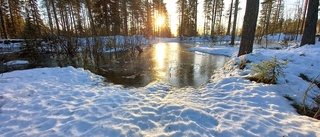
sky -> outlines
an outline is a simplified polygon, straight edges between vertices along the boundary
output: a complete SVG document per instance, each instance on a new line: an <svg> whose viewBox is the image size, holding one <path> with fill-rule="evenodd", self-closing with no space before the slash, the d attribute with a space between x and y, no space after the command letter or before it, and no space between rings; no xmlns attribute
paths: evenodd
<svg viewBox="0 0 320 137"><path fill-rule="evenodd" d="M177 0L164 0L164 3L166 3L166 6L168 11L170 23L171 30L174 35L176 36L177 34L177 29L179 21L178 14L176 13L177 11L176 4ZM201 34L203 30L203 1L205 0L198 0L198 24L198 32ZM242 10L239 11L238 18L239 25L237 26L242 26L242 21L244 14L246 5L246 1L242 0L240 0L240 4L239 6ZM299 1L303 3L304 0L286 0L285 7L285 11L290 10L291 7L295 7L294 6L297 1ZM231 2L231 0L225 0L225 9L226 11ZM224 21L226 21L225 17L224 19L223 17ZM260 8L261 10L261 7Z"/></svg>

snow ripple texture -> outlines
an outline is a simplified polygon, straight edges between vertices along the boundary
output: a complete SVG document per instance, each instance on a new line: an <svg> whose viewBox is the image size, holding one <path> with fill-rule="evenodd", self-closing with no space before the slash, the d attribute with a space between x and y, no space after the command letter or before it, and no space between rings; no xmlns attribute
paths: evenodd
<svg viewBox="0 0 320 137"><path fill-rule="evenodd" d="M120 86L107 86L102 84L102 78L82 69L68 68L48 68L18 71L3 74L0 78L0 136L83 136L198 136L273 136L320 136L320 131L314 130L320 127L319 121L303 116L298 115L285 99L270 88L265 88L238 77L233 77L214 80L206 86L196 89L192 88L176 89L162 83L156 82L140 89L125 89Z"/></svg>

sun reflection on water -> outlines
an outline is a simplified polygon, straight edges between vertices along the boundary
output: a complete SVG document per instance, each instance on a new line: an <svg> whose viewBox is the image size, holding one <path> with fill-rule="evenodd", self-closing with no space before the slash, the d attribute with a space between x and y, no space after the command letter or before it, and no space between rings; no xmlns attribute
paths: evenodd
<svg viewBox="0 0 320 137"><path fill-rule="evenodd" d="M155 52L155 56L157 61L156 69L160 69L160 70L164 68L165 67L164 60L165 62L166 52L165 54L166 49L166 45L163 43L159 43L155 45L155 50L156 48Z"/></svg>
<svg viewBox="0 0 320 137"><path fill-rule="evenodd" d="M165 64L166 56L166 50L167 46L163 43L160 43L156 44L154 48L155 48L154 53L155 61L154 70L156 71L156 75L157 79L162 79L166 76L166 72L165 68L166 68Z"/></svg>

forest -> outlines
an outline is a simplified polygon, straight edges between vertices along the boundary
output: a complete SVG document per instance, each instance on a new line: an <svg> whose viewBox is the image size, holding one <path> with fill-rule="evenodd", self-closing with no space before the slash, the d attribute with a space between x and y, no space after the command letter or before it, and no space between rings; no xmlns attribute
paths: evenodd
<svg viewBox="0 0 320 137"><path fill-rule="evenodd" d="M42 52L65 53L69 55L74 55L80 50L85 52L84 58L91 55L98 61L98 54L105 50L133 49L138 48L139 52L143 51L138 47L148 43L142 42L142 38L147 39L158 37L173 37L171 20L176 20L170 17L164 0L54 0L1 0L0 18L1 28L1 37L4 39L24 39L25 43L24 49L22 54L30 54ZM294 3L296 6L293 13L284 9L287 1L281 0L267 0L257 1L247 0L244 19L238 16L238 12L242 9L239 5L241 1L237 0L231 0L229 4L222 0L204 0L202 5L198 6L200 1L196 0L176 0L178 26L176 32L181 41L188 37L209 36L214 43L217 37L231 36L230 45L234 45L236 37L241 37L241 45L239 56L245 53L251 53L252 49L252 45L254 41L260 45L263 41L268 43L268 35L279 34L286 34L285 38L280 41L285 42L295 40L305 32L301 45L308 44L314 44L317 23L318 11L317 0L298 0ZM198 28L199 19L203 20L203 28ZM117 36L126 37L121 44ZM198 17L198 12L203 12L205 17ZM44 41L48 43L45 46L40 44ZM247 51L243 51L243 46L247 46ZM253 8L250 2L256 3ZM304 31L306 25L309 31ZM243 26L238 25L242 21Z"/></svg>
<svg viewBox="0 0 320 137"><path fill-rule="evenodd" d="M0 19L1 17L1 38L6 39L12 39L23 38L27 39L34 38L40 38L52 36L70 36L74 37L101 36L111 36L120 35L125 36L142 35L147 38L158 36L161 37L173 37L170 27L170 20L166 7L166 3L162 0L66 0L1 0ZM242 26L236 26L239 22L237 13L243 8L239 7L239 3L245 1L231 0L231 3L226 3L225 0L204 0L203 5L199 5L199 0L179 0L176 2L179 24L178 30L172 30L178 32L179 37L184 36L197 36L201 35L222 36L228 35L235 36L241 35ZM256 34L261 43L262 36L270 34L282 33L287 34L292 34L292 39L297 39L298 34L302 34L304 29L306 18L308 0L297 0L295 3L294 12L285 9L286 0L264 0L259 3L261 5ZM156 24L160 18L164 19L164 24L160 27ZM203 28L198 28L198 23L201 18L203 24ZM203 17L196 16L198 12L203 12Z"/></svg>
<svg viewBox="0 0 320 137"><path fill-rule="evenodd" d="M155 0L151 2L148 0L85 0L1 0L1 37L5 39L26 38L40 38L46 36L71 36L76 37L121 35L125 36L134 35L143 35L146 37L155 36L165 36L170 37L171 34L168 25L167 11L163 0ZM154 24L154 19L160 17L165 19L164 27L161 27L161 35L159 34L159 29Z"/></svg>

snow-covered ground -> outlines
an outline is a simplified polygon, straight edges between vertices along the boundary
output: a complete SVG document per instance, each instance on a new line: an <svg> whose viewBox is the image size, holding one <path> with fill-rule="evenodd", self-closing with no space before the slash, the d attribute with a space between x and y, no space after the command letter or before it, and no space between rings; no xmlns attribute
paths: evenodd
<svg viewBox="0 0 320 137"><path fill-rule="evenodd" d="M14 61L10 61L2 64L5 65L10 66L13 65L25 65L30 63L26 60L12 60Z"/></svg>
<svg viewBox="0 0 320 137"><path fill-rule="evenodd" d="M120 86L102 82L103 78L83 69L70 67L60 68L44 68L9 72L0 75L0 136L134 136L256 136L283 136L287 137L298 136L320 136L320 122L315 119L297 114L295 110L283 96L288 95L299 103L309 83L303 80L299 76L301 72L311 79L320 73L320 44L306 46L299 48L290 48L282 50L255 49L252 54L237 58L237 48L228 47L212 48L205 47L202 50L215 54L221 54L233 57L224 67L216 71L209 83L197 89L191 88L178 89L159 81L142 88L127 89ZM269 60L275 56L280 60L289 60L288 68L284 69L286 73L285 78L280 78L277 85L272 85L257 83L244 79L244 77L250 75L250 64L243 70L239 70L236 64L240 63L241 58L245 58L251 62L257 63L263 60ZM319 94L319 89L315 88L310 94ZM313 102L309 99L308 104L312 106ZM201 47L193 50L201 51Z"/></svg>

